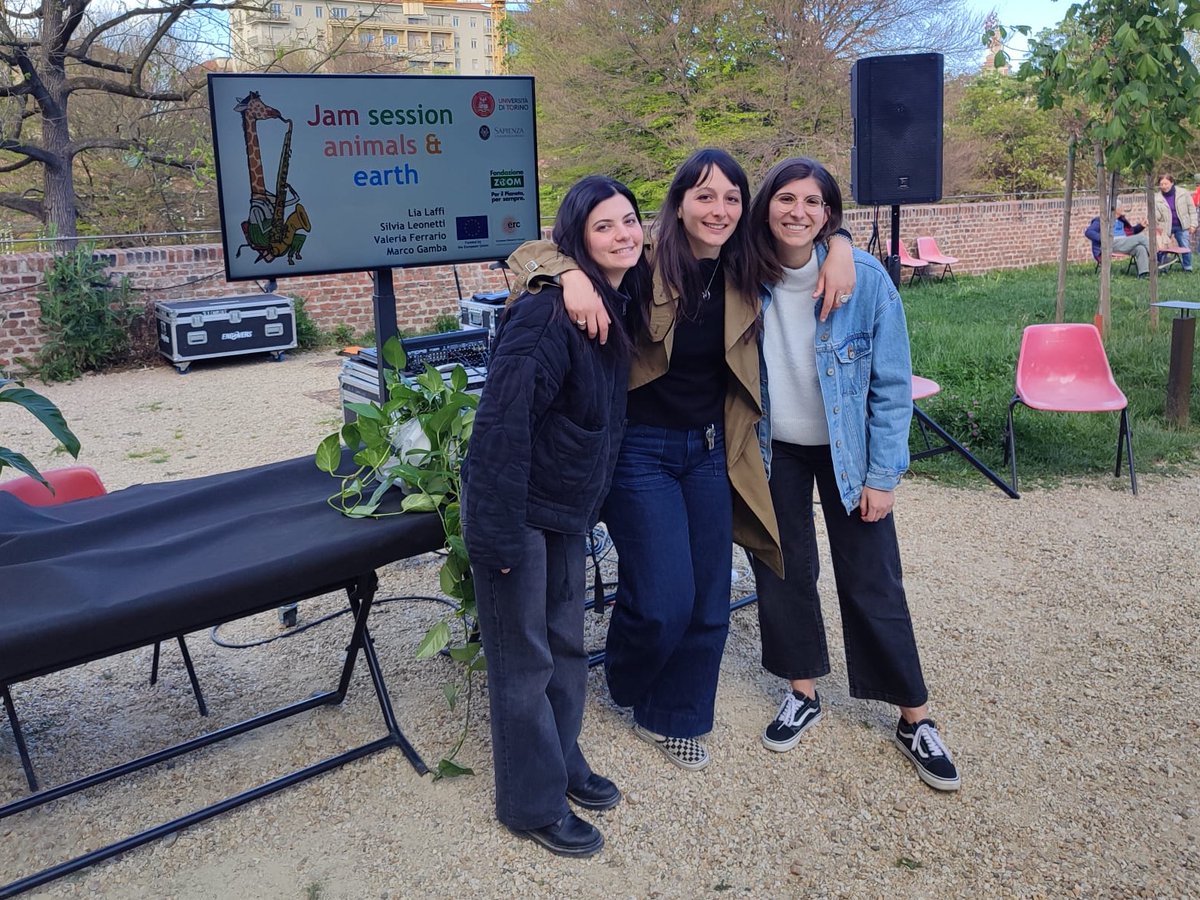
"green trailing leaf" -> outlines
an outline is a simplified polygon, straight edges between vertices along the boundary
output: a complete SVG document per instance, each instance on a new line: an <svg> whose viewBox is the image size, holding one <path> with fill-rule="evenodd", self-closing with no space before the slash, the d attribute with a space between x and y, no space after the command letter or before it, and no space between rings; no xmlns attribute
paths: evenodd
<svg viewBox="0 0 1200 900"><path fill-rule="evenodd" d="M453 711L457 703L459 691L457 684L447 684L443 686L443 693L448 703L449 708Z"/></svg>
<svg viewBox="0 0 1200 900"><path fill-rule="evenodd" d="M460 580L450 569L449 567L444 564L439 571L439 585L442 592L449 596L455 596L456 590L459 584Z"/></svg>
<svg viewBox="0 0 1200 900"><path fill-rule="evenodd" d="M405 512L431 512L435 511L437 507L437 503L434 497L426 494L409 494L403 500L401 506Z"/></svg>
<svg viewBox="0 0 1200 900"><path fill-rule="evenodd" d="M440 652L450 643L451 633L449 625L444 621L439 621L430 628L420 642L416 652L416 658L421 659L429 658Z"/></svg>
<svg viewBox="0 0 1200 900"><path fill-rule="evenodd" d="M474 770L468 767L462 766L444 757L438 764L437 769L433 776L435 780L448 777L455 777L465 775L475 775Z"/></svg>
<svg viewBox="0 0 1200 900"><path fill-rule="evenodd" d="M345 404L346 408L354 412L360 419L364 419L380 421L384 419L384 415L381 409L378 405L371 403L350 402Z"/></svg>
<svg viewBox="0 0 1200 900"><path fill-rule="evenodd" d="M316 462L317 468L324 472L331 473L335 472L341 461L341 443L338 433L327 435L318 446L316 454Z"/></svg>
<svg viewBox="0 0 1200 900"><path fill-rule="evenodd" d="M407 361L405 351L400 340L394 336L385 341L382 351L384 361L395 370L404 370Z"/></svg>
<svg viewBox="0 0 1200 900"><path fill-rule="evenodd" d="M461 646L450 648L448 652L452 659L459 662L468 663L472 661L481 651L481 644L477 642L471 642Z"/></svg>

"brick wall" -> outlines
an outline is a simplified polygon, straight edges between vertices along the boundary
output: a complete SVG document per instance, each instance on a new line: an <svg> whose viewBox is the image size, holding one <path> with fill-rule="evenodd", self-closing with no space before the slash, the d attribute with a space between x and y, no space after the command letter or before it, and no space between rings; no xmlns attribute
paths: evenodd
<svg viewBox="0 0 1200 900"><path fill-rule="evenodd" d="M917 235L934 235L943 251L960 259L956 272L976 273L1005 268L1017 268L1056 261L1064 200L1032 200L904 207L901 211L901 238L912 251ZM255 293L254 282L228 283L223 278L222 248L218 245L98 251L110 260L111 273L127 276L144 300L215 297ZM0 254L0 367L9 365L17 357L32 358L41 344L36 293L51 253ZM344 322L360 333L373 327L371 279L364 272L336 275L279 279L278 291L303 298L310 316L325 330ZM394 272L398 320L402 328L418 329L428 325L440 314L457 312L458 292L450 265L430 268L398 269ZM1081 233L1097 210L1094 196L1074 202L1070 250L1073 262L1090 260L1090 246ZM464 296L505 287L502 273L488 270L485 264L466 264L457 266ZM852 209L844 217L859 247L866 247L875 215L872 209ZM881 242L890 241L890 209L881 207L878 219ZM1139 209L1138 197L1123 198L1133 211Z"/></svg>

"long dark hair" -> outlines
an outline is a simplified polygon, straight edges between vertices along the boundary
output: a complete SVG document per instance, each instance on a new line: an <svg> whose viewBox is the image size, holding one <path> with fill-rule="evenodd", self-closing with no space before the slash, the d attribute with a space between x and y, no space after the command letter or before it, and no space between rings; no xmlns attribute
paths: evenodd
<svg viewBox="0 0 1200 900"><path fill-rule="evenodd" d="M750 202L749 183L744 170L727 152L715 148L705 148L695 152L678 167L660 209L655 237L655 266L666 290L680 297L677 315L692 317L696 314L706 284L701 275L700 264L692 251L680 213L686 191L706 181L714 170L719 170L738 188L742 199L743 214L732 234L721 249L720 260L726 281L742 292L745 301L753 307L757 301L758 283L750 249L748 229L744 227L745 212Z"/></svg>
<svg viewBox="0 0 1200 900"><path fill-rule="evenodd" d="M749 237L758 252L759 269L758 280L763 284L776 284L781 280L783 267L779 257L777 246L769 224L769 209L772 198L790 182L811 176L818 184L822 198L829 208L827 220L814 239L814 244L825 239L841 226L843 210L842 194L836 180L821 163L809 158L793 157L778 162L769 170L755 195L750 207L748 226Z"/></svg>
<svg viewBox="0 0 1200 900"><path fill-rule="evenodd" d="M620 195L629 201L640 223L642 218L636 198L624 184L608 176L590 175L580 180L569 189L556 213L552 239L563 254L573 258L579 267L589 278L602 299L614 326L607 345L627 350L629 346L628 320L622 314L625 304L624 294L639 313L650 301L652 290L652 274L643 250L636 265L625 273L618 293L589 254L586 244L586 226L589 215L597 205L615 195Z"/></svg>

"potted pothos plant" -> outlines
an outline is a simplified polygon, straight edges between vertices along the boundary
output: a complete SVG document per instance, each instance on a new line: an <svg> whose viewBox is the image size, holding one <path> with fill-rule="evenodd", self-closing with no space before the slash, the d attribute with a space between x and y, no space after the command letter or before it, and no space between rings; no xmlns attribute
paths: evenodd
<svg viewBox="0 0 1200 900"><path fill-rule="evenodd" d="M416 649L418 659L444 652L460 665L460 678L442 689L452 711L462 702L464 726L453 748L439 761L434 778L473 773L471 769L454 762L469 728L474 675L487 667L477 632L474 586L461 527L461 466L468 444L479 398L465 390L469 379L461 366L455 367L447 381L432 365L414 379L400 374L407 360L401 342L393 336L382 347L386 393L384 403L347 403L358 418L322 440L316 453L316 465L339 480L339 488L330 498L330 503L348 517L374 517L415 512L435 512L440 516L446 536L445 557L439 572L440 590L453 601L453 611L430 627ZM380 511L388 492L398 489L405 493L399 511ZM355 468L347 474L338 474L345 446L352 449Z"/></svg>
<svg viewBox="0 0 1200 900"><path fill-rule="evenodd" d="M67 425L61 412L52 401L32 390L24 387L21 381L0 377L0 402L14 403L28 411L38 419L62 445L73 458L77 458L80 451L80 442ZM21 453L0 445L0 470L11 467L35 478L49 489L54 490L29 459Z"/></svg>

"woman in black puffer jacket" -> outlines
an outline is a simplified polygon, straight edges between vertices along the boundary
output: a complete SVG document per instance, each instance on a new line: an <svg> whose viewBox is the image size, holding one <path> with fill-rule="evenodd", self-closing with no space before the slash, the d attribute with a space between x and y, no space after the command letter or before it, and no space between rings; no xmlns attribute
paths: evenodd
<svg viewBox="0 0 1200 900"><path fill-rule="evenodd" d="M631 345L625 333L601 347L567 319L557 288L523 295L505 311L464 464L463 526L474 575L480 630L487 658L498 819L512 830L563 856L591 856L604 845L598 829L569 811L568 798L585 809L604 810L616 804L622 795L610 780L592 772L579 746L588 662L583 640L584 536L595 522L612 476L623 433ZM588 176L570 189L557 215L553 240L576 259L603 297L614 323L638 314L650 289L650 272L642 255L643 235L636 199L624 185L604 176Z"/></svg>

